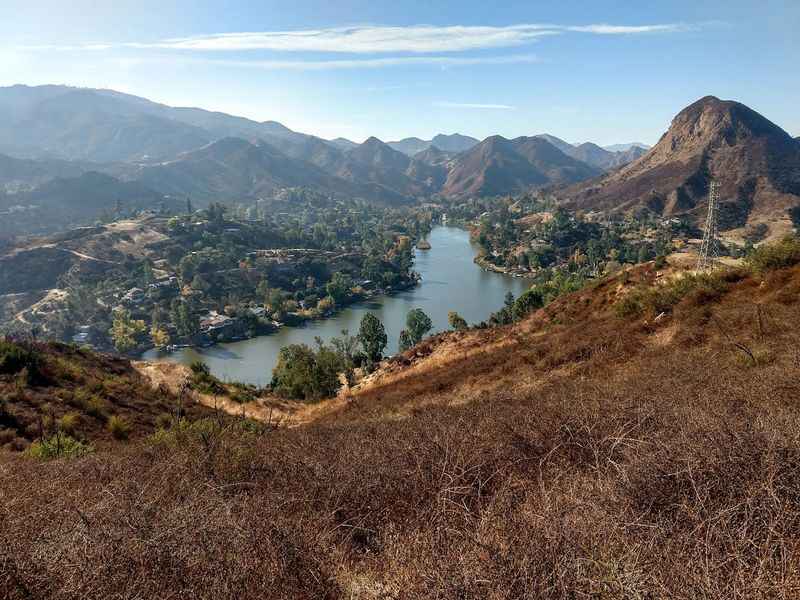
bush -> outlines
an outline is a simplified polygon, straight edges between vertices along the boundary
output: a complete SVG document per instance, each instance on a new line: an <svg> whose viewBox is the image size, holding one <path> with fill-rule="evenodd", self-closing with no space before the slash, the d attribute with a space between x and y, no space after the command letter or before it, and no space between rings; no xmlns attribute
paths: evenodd
<svg viewBox="0 0 800 600"><path fill-rule="evenodd" d="M58 421L58 430L68 434L74 434L77 429L80 420L80 416L73 411L62 416Z"/></svg>
<svg viewBox="0 0 800 600"><path fill-rule="evenodd" d="M0 340L0 374L17 374L26 368L29 376L37 375L41 360L38 352L24 345L7 340Z"/></svg>
<svg viewBox="0 0 800 600"><path fill-rule="evenodd" d="M123 418L117 415L114 415L109 418L107 425L107 429L116 440L123 440L128 438L130 431L130 426Z"/></svg>
<svg viewBox="0 0 800 600"><path fill-rule="evenodd" d="M33 443L27 451L30 456L37 459L46 460L58 458L73 458L85 455L93 451L91 446L83 443L68 435L58 433L48 438L44 438Z"/></svg>
<svg viewBox="0 0 800 600"><path fill-rule="evenodd" d="M648 312L654 315L671 312L674 307L684 298L691 297L693 305L703 305L718 299L727 289L729 281L734 281L741 277L740 271L733 272L725 271L709 274L688 274L670 280L663 284L652 287L641 286L632 290L622 299L614 305L614 312L621 318L636 317Z"/></svg>
<svg viewBox="0 0 800 600"><path fill-rule="evenodd" d="M222 395L226 394L225 388L218 379L211 374L208 366L200 361L194 361L190 366L192 373L190 384L192 388L202 393L213 395Z"/></svg>
<svg viewBox="0 0 800 600"><path fill-rule="evenodd" d="M168 413L161 413L156 417L155 421L155 425L157 429L162 430L168 430L172 427L174 419L172 415Z"/></svg>
<svg viewBox="0 0 800 600"><path fill-rule="evenodd" d="M106 409L106 404L103 399L96 395L90 395L84 401L84 409L87 414L96 418L99 418L103 417Z"/></svg>
<svg viewBox="0 0 800 600"><path fill-rule="evenodd" d="M747 259L747 264L755 271L761 273L780 268L791 266L800 263L800 238L793 236L787 236L778 242L763 245L753 250Z"/></svg>
<svg viewBox="0 0 800 600"><path fill-rule="evenodd" d="M282 348L279 354L278 362L273 371L272 387L279 394L288 398L311 400L335 396L342 384L339 375L347 369L341 357L336 351L325 345L317 338L317 351L304 344L294 344Z"/></svg>

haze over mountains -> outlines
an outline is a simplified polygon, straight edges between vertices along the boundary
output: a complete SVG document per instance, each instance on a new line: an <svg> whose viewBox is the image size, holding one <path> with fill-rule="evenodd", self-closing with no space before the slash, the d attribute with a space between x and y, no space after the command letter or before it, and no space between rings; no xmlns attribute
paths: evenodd
<svg viewBox="0 0 800 600"><path fill-rule="evenodd" d="M547 133L510 139L494 135L482 141L460 134L440 134L429 140L412 138L386 143L373 136L360 144L341 138L329 140L294 131L274 121L261 122L196 108L177 108L109 90L80 89L60 86L0 88L0 213L37 207L64 216L94 179L81 176L92 171L105 174L101 187L111 208L117 200L128 199L136 206L189 196L199 205L216 200L250 202L296 186L393 205L436 196L452 199L520 193L535 188L553 188L565 202L589 211L612 212L647 209L665 215L687 213L700 216L710 176L720 179L728 204L723 225L742 226L751 215L762 220L776 214L785 219L787 210L798 203L800 171L799 142L774 124L741 104L705 97L681 112L658 144L648 151L640 142L603 147L590 142L574 145ZM44 184L46 193L35 193ZM87 198L96 192L86 189ZM85 210L73 213L85 217Z"/></svg>
<svg viewBox="0 0 800 600"><path fill-rule="evenodd" d="M175 108L116 91L52 86L29 87L20 85L0 89L0 183L13 200L6 199L6 205L21 199L12 194L34 188L57 178L77 177L86 172L101 171L121 181L138 181L156 193L177 196L191 195L198 203L221 199L247 201L272 194L283 188L301 186L393 204L435 194L454 196L473 193L515 193L532 186L569 183L598 174L596 170L572 163L559 149L537 148L538 157L511 156L508 147L490 138L477 154L467 154L481 144L480 140L459 134L440 134L429 140L410 138L387 144L373 137L360 144L341 138L331 141L294 131L274 121L261 122L196 108ZM606 169L625 160L601 149L602 160L587 154L588 165ZM562 142L569 155L580 160L577 148Z"/></svg>

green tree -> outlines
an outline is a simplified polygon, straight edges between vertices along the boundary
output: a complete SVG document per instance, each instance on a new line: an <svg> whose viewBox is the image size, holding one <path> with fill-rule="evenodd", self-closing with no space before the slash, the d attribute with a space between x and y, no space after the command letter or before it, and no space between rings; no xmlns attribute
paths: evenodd
<svg viewBox="0 0 800 600"><path fill-rule="evenodd" d="M171 317L172 321L175 326L178 335L189 337L195 335L199 330L199 321L194 313L186 302L175 298L171 306Z"/></svg>
<svg viewBox="0 0 800 600"><path fill-rule="evenodd" d="M138 339L146 330L145 322L141 320L133 320L129 311L125 310L115 311L110 334L113 342L118 351L122 352L126 352L136 347L138 343Z"/></svg>
<svg viewBox="0 0 800 600"><path fill-rule="evenodd" d="M517 321L523 318L532 311L544 306L544 300L542 291L537 288L532 288L521 294L519 298L515 301L511 310L513 320Z"/></svg>
<svg viewBox="0 0 800 600"><path fill-rule="evenodd" d="M273 371L272 387L278 394L292 398L309 400L335 396L341 385L339 374L345 369L341 356L335 349L325 345L320 338L316 338L317 349L315 350L304 344L294 344L282 348L279 354L278 361Z"/></svg>
<svg viewBox="0 0 800 600"><path fill-rule="evenodd" d="M371 360L375 361L380 360L388 340L384 327L380 320L371 313L368 313L362 318L357 336L367 357Z"/></svg>
<svg viewBox="0 0 800 600"><path fill-rule="evenodd" d="M414 346L420 342L423 338L432 328L432 322L429 316L419 308L415 308L408 313L406 321L406 328Z"/></svg>
<svg viewBox="0 0 800 600"><path fill-rule="evenodd" d="M455 330L464 330L468 328L468 325L465 319L458 314L458 313L454 311L450 311L448 314L448 321L451 328Z"/></svg>
<svg viewBox="0 0 800 600"><path fill-rule="evenodd" d="M351 277L348 274L340 272L333 273L331 280L326 285L326 290L329 295L333 297L335 301L339 303L350 295L353 284Z"/></svg>
<svg viewBox="0 0 800 600"><path fill-rule="evenodd" d="M400 331L398 348L401 353L405 352L411 348L414 344L413 340L409 332L405 329Z"/></svg>
<svg viewBox="0 0 800 600"><path fill-rule="evenodd" d="M145 260L143 264L143 283L146 285L153 283L154 279L153 270L149 260Z"/></svg>
<svg viewBox="0 0 800 600"><path fill-rule="evenodd" d="M199 274L195 275L192 281L191 286L192 289L206 293L211 289L211 285L203 275L198 273Z"/></svg>

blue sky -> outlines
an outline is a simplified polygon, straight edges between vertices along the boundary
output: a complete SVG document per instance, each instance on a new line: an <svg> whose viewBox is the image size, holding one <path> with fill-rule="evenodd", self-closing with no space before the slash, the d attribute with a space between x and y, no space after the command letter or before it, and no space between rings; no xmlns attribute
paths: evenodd
<svg viewBox="0 0 800 600"><path fill-rule="evenodd" d="M800 135L800 0L529 1L489 2L485 0L398 2L342 0L313 2L168 0L4 0L4 18L0 23L0 85L57 83L116 89L174 105L198 106L263 120L277 120L294 129L327 137L344 136L360 141L371 134L386 140L459 131L480 138L497 133L510 137L548 132L575 143L588 140L604 144L632 141L655 142L678 110L707 93L747 103L794 135Z"/></svg>

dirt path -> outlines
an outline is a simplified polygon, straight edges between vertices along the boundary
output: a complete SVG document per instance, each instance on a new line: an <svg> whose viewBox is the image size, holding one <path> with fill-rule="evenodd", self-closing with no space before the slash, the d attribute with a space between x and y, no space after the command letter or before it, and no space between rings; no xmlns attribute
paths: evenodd
<svg viewBox="0 0 800 600"><path fill-rule="evenodd" d="M25 316L25 313L33 312L45 305L47 303L53 301L61 301L65 299L67 295L66 289L54 288L47 291L43 298L16 314L14 318L19 321L26 324L30 324L30 323Z"/></svg>
<svg viewBox="0 0 800 600"><path fill-rule="evenodd" d="M216 409L235 416L242 416L263 422L293 427L312 421L319 412L319 405L308 405L302 402L285 400L274 396L265 396L249 403L239 403L225 397L199 393L195 391L193 395L197 401L207 407ZM155 386L164 385L174 393L178 393L181 387L190 378L190 369L184 365L164 362L134 361L133 366Z"/></svg>

